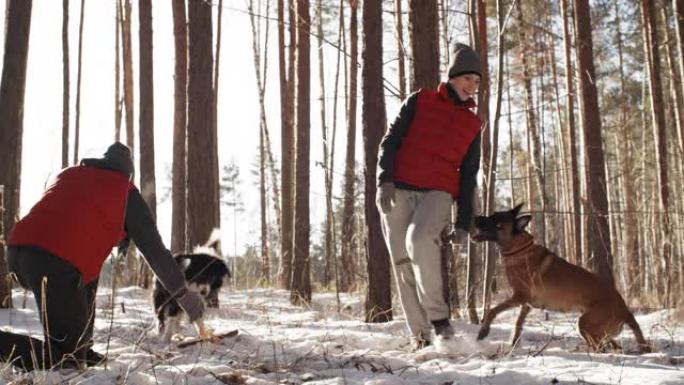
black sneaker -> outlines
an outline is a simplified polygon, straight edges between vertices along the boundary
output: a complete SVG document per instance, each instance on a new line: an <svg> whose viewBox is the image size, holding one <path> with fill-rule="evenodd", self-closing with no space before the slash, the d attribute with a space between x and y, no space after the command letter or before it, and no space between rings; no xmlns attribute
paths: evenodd
<svg viewBox="0 0 684 385"><path fill-rule="evenodd" d="M432 321L436 337L446 340L453 338L454 334L454 330L453 327L448 319L444 319L440 320Z"/></svg>
<svg viewBox="0 0 684 385"><path fill-rule="evenodd" d="M98 365L106 361L107 360L106 356L97 352L92 349L89 349L86 353L85 364L89 367Z"/></svg>

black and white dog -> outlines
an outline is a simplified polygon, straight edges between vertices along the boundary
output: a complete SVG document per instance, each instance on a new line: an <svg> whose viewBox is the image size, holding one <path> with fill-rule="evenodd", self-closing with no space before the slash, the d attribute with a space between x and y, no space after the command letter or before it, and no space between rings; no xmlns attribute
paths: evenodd
<svg viewBox="0 0 684 385"><path fill-rule="evenodd" d="M218 308L219 301L218 299L219 291L231 276L230 270L224 261L218 257L219 232L215 230L206 244L195 249L195 253L187 254L178 254L174 257L184 274L188 285L188 289L199 293L204 299L208 307ZM157 320L158 332L163 340L170 341L171 337L179 331L180 321L184 313L177 302L158 280L155 280L153 295L153 302ZM200 321L197 326L199 332L205 329Z"/></svg>

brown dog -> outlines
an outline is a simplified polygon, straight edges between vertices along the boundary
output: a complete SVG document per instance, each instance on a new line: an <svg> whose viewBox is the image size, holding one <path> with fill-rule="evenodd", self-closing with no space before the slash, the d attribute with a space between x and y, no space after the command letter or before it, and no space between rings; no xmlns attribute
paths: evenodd
<svg viewBox="0 0 684 385"><path fill-rule="evenodd" d="M518 216L522 203L509 211L497 212L487 217L480 216L475 219L475 231L472 237L476 242L491 241L498 245L505 267L507 279L513 291L512 296L486 313L477 338L482 339L488 335L491 323L498 314L513 307L522 306L511 340L512 347L516 344L526 317L532 307L560 311L577 311L582 313L578 322L579 332L593 351L602 351L609 345L616 350L620 348L614 339L626 323L633 331L641 352L650 352L650 348L644 337L638 324L619 293L613 286L587 270L569 263L542 246L535 244L533 238L525 229L531 218L530 214Z"/></svg>

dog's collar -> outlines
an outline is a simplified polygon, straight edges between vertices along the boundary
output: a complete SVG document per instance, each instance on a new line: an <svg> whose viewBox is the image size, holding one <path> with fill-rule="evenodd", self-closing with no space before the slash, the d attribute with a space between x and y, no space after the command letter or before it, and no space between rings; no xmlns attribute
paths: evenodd
<svg viewBox="0 0 684 385"><path fill-rule="evenodd" d="M501 250L501 255L505 257L517 254L530 247L534 244L534 238L530 237L527 242L526 242L517 248L516 248L512 250L505 251Z"/></svg>

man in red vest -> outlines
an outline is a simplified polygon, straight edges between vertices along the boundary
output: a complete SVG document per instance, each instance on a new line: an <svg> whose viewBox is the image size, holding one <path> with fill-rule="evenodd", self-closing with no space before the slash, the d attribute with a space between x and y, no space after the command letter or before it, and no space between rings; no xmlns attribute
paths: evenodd
<svg viewBox="0 0 684 385"><path fill-rule="evenodd" d="M8 266L22 285L32 291L36 301L44 331L44 341L0 330L0 359L27 370L96 365L106 358L91 349L95 311L95 300L99 275L103 264L114 246L127 237L134 241L155 274L170 293L174 293L177 300L192 321L199 319L204 311L204 302L198 294L188 290L184 276L160 238L152 213L138 190L131 182L134 169L130 149L118 141L109 147L102 158L83 159L79 165L62 170L49 185L41 198L15 226L8 239Z"/></svg>
<svg viewBox="0 0 684 385"><path fill-rule="evenodd" d="M467 234L471 226L473 196L480 159L480 120L471 110L476 106L473 98L480 84L481 66L478 54L467 45L456 44L448 72L448 81L438 85L437 90L422 89L408 97L404 102L398 115L381 142L379 151L376 202L381 214L383 234L390 253L399 294L407 324L418 349L431 344L432 330L438 338L450 339L454 332L449 320L449 307L444 298L441 268L441 233L450 223L451 204L456 200L458 212L456 226L458 232Z"/></svg>

